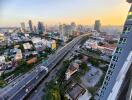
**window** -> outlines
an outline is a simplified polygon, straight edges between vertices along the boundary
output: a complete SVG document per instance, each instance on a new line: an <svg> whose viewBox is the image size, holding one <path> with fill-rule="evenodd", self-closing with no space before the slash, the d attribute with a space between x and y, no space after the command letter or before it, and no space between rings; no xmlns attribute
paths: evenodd
<svg viewBox="0 0 132 100"><path fill-rule="evenodd" d="M111 72L111 70L109 70L108 73L109 75Z"/></svg>
<svg viewBox="0 0 132 100"><path fill-rule="evenodd" d="M121 53L122 52L122 48L118 47L117 46L116 53Z"/></svg>
<svg viewBox="0 0 132 100"><path fill-rule="evenodd" d="M111 63L110 68L115 68L115 66L116 65L112 64Z"/></svg>
<svg viewBox="0 0 132 100"><path fill-rule="evenodd" d="M106 80L108 80L109 82L110 78L109 76L108 76L106 76Z"/></svg>
<svg viewBox="0 0 132 100"><path fill-rule="evenodd" d="M116 62L118 61L118 57L117 56L113 56L112 60Z"/></svg>
<svg viewBox="0 0 132 100"><path fill-rule="evenodd" d="M105 80L104 84L106 85L107 83Z"/></svg>
<svg viewBox="0 0 132 100"><path fill-rule="evenodd" d="M131 31L131 27L129 26L125 27L124 26L123 33L123 34L127 34Z"/></svg>
<svg viewBox="0 0 132 100"><path fill-rule="evenodd" d="M110 74L111 76L113 72L111 72Z"/></svg>
<svg viewBox="0 0 132 100"><path fill-rule="evenodd" d="M104 85L105 83L106 87L108 85L108 81L105 81Z"/></svg>
<svg viewBox="0 0 132 100"><path fill-rule="evenodd" d="M126 44L127 40L126 38L120 38L119 44Z"/></svg>
<svg viewBox="0 0 132 100"><path fill-rule="evenodd" d="M129 12L127 18L127 20L132 20L132 12Z"/></svg>

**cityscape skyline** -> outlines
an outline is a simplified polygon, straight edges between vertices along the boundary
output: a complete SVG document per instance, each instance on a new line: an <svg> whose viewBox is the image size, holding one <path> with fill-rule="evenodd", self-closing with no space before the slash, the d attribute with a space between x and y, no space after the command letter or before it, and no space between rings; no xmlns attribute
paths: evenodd
<svg viewBox="0 0 132 100"><path fill-rule="evenodd" d="M20 23L23 22L27 22L28 20L32 20L34 24L37 24L38 21L44 22L46 24L50 25L57 24L62 23L60 24L74 22L77 24L89 25L93 25L95 20L101 20L102 25L123 25L125 18L126 13L127 15L129 4L124 1L126 0L112 0L110 1L102 0L102 2L93 0L92 1L88 0L80 1L82 0L74 0L70 1L66 0L61 1L57 0L53 1L39 0L32 0L32 4L30 0L25 2L21 0L10 0L12 1L7 0L3 0L0 2L1 10L0 21L0 25L1 27L6 26L20 26ZM114 13L116 12L118 12L118 13ZM117 19L121 18L120 19L120 20Z"/></svg>
<svg viewBox="0 0 132 100"><path fill-rule="evenodd" d="M0 100L132 100L132 47L131 43L132 35L132 0L0 0L0 70Z"/></svg>

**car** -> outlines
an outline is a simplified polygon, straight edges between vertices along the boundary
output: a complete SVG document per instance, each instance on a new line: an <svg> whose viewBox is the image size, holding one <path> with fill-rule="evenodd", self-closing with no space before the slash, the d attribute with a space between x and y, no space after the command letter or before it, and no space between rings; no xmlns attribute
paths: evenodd
<svg viewBox="0 0 132 100"><path fill-rule="evenodd" d="M37 93L37 90L35 90L35 93Z"/></svg>
<svg viewBox="0 0 132 100"><path fill-rule="evenodd" d="M38 69L35 71L38 72Z"/></svg>
<svg viewBox="0 0 132 100"><path fill-rule="evenodd" d="M25 91L28 93L29 92L28 87Z"/></svg>
<svg viewBox="0 0 132 100"><path fill-rule="evenodd" d="M43 71L44 69L47 73L48 72L48 68L44 66L40 66L40 70Z"/></svg>
<svg viewBox="0 0 132 100"><path fill-rule="evenodd" d="M36 76L36 79L40 78L38 77L40 76Z"/></svg>
<svg viewBox="0 0 132 100"><path fill-rule="evenodd" d="M28 89L27 87L25 91L28 93L30 90L31 92L32 86L29 86Z"/></svg>

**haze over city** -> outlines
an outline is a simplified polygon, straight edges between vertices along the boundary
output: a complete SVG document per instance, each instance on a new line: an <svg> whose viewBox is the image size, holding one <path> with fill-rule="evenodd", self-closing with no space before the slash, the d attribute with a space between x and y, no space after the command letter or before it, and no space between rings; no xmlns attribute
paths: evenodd
<svg viewBox="0 0 132 100"><path fill-rule="evenodd" d="M0 0L0 100L132 100L132 29L132 0Z"/></svg>
<svg viewBox="0 0 132 100"><path fill-rule="evenodd" d="M65 23L69 23L73 21L77 23L78 24L89 25L93 25L95 20L97 19L101 20L103 26L104 25L123 25L123 24L125 20L125 16L127 15L128 9L128 3L125 2L125 0L25 0L1 0L0 3L0 26L18 26L20 22L27 22L30 18L36 25L37 21L41 21L47 24L53 25L54 24Z"/></svg>

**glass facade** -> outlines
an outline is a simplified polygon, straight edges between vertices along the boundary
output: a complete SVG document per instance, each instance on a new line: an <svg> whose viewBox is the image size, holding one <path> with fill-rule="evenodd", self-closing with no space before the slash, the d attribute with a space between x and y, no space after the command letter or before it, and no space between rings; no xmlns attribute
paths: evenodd
<svg viewBox="0 0 132 100"><path fill-rule="evenodd" d="M117 56L113 56L112 60L116 62L118 61L118 57Z"/></svg>
<svg viewBox="0 0 132 100"><path fill-rule="evenodd" d="M124 27L123 32L123 34L129 35L128 34L131 30L131 26L126 26L128 27Z"/></svg>
<svg viewBox="0 0 132 100"><path fill-rule="evenodd" d="M122 52L122 48L118 47L117 46L116 53L121 53Z"/></svg>
<svg viewBox="0 0 132 100"><path fill-rule="evenodd" d="M96 100L115 100L118 96L118 94L120 90L121 84L119 83L122 83L123 75L122 77L122 72L121 70L125 68L126 68L126 60L127 62L130 62L130 60L129 60L127 61L128 54L129 55L131 50L132 50L131 40L132 34L131 35L132 31L131 32L132 24L132 5L131 7L127 17L126 23L125 23L123 31L120 39L118 43L118 47L116 49L115 53L112 57L111 62L109 66L109 68L105 77L105 79L102 86L101 91L99 93L99 98ZM125 76L128 70L125 69L123 73ZM132 2L132 0L127 0L130 2ZM128 66L129 68L129 63L127 63L128 64L127 68ZM118 80L114 80L117 78L118 78ZM121 63L124 62L123 64ZM125 63L125 67L124 65Z"/></svg>
<svg viewBox="0 0 132 100"><path fill-rule="evenodd" d="M126 44L127 40L127 38L120 38L119 44Z"/></svg>
<svg viewBox="0 0 132 100"><path fill-rule="evenodd" d="M128 20L132 20L132 14L131 10L128 14L127 19Z"/></svg>

